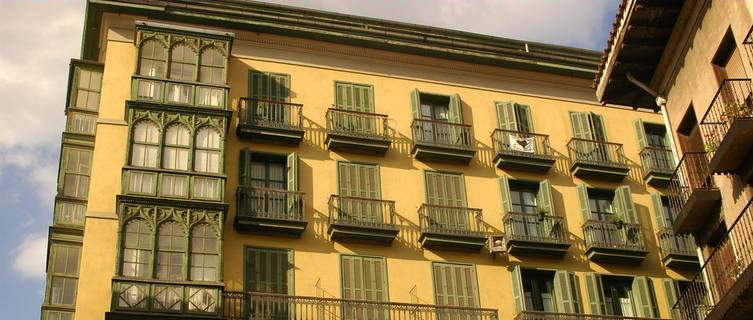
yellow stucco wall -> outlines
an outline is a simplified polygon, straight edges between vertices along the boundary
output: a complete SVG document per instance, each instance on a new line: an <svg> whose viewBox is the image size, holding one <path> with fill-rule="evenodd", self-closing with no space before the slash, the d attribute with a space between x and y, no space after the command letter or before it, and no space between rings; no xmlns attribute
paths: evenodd
<svg viewBox="0 0 753 320"><path fill-rule="evenodd" d="M643 185L637 139L632 124L633 118L661 124L661 115L595 104L588 80L472 65L237 31L228 73L231 108L235 109L238 98L246 96L248 69L291 74L292 102L303 104L305 139L298 147L289 147L239 141L234 133L238 117L233 117L226 143L225 171L228 175L224 201L230 205L224 233L224 281L229 290L243 290L243 247L250 246L293 249L295 265L295 295L340 296L339 255L345 253L386 257L390 301L434 304L430 262L437 261L472 263L476 266L481 306L499 309L501 319L513 318L512 289L507 267L516 264L533 267L576 271L580 277L582 306L589 311L583 272L646 275L653 278L661 316L670 317L659 278L684 278L688 275L666 270L661 263L655 233L657 229L649 195L654 190ZM484 222L496 230L503 230L498 180L499 175L536 180L551 179L556 213L566 218L573 246L563 260L526 258L522 261L504 256L493 259L486 252L470 253L422 250L418 242L418 208L424 201L423 170L444 170L464 173L468 206L483 209ZM103 83L100 117L110 122L98 124L76 314L77 319L101 319L110 306L110 281L115 270L118 221L114 219L116 195L120 193L120 180L126 152L127 127L116 122L123 122L124 104L130 93L130 77L135 71L135 46L123 39L133 27L133 17L104 15L112 29L103 33L105 72ZM632 171L623 184L630 184L649 255L641 266L598 265L585 260L580 212L575 186L583 182L569 174L566 145L571 135L568 111L593 111L603 116L609 142L622 143ZM294 152L300 155L299 186L306 195L305 208L309 225L301 239L240 234L232 226L235 210L234 191L238 184L238 151L245 146L260 151L284 154ZM400 234L391 247L333 243L327 237L327 199L337 193L336 160L376 163L380 168L382 198L396 201L396 211L401 218ZM425 91L461 95L465 123L472 124L478 153L468 166L447 165L417 161L410 156L411 138L410 91L416 88ZM329 152L324 145L325 110L333 103L333 83L336 79L374 85L375 112L389 114L389 126L396 131L390 150L382 157ZM558 160L547 176L501 171L493 165L490 135L496 126L493 102L511 100L530 105L535 133L548 134ZM618 184L588 181L591 186L613 188Z"/></svg>

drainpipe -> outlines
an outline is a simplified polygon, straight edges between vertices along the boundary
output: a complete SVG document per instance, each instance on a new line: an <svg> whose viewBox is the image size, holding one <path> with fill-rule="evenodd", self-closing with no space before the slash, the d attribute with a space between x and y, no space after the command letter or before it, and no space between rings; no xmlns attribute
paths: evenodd
<svg viewBox="0 0 753 320"><path fill-rule="evenodd" d="M671 128L666 110L666 98L661 96L654 90L639 80L632 76L631 72L627 72L626 77L629 81L656 98L655 102L657 106L660 110L662 114L663 122L666 129L666 133L668 137L670 142L669 146L672 152L673 157L676 164L679 163L680 159L675 146L675 142L673 133Z"/></svg>

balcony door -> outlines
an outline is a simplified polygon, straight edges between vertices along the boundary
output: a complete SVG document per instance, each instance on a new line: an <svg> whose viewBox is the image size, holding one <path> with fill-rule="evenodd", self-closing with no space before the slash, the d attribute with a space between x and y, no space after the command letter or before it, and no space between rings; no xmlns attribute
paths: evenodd
<svg viewBox="0 0 753 320"><path fill-rule="evenodd" d="M290 101L290 76L286 74L252 71L249 74L249 97L251 100L249 105L248 116L253 124L274 127L278 127L290 124L292 112L283 104Z"/></svg>
<svg viewBox="0 0 753 320"><path fill-rule="evenodd" d="M269 215L285 215L286 211L286 194L283 192L276 192L271 190L285 191L287 189L286 170L286 165L284 159L254 157L251 163L250 186L257 188L251 195L252 207L257 212L263 212ZM271 191L262 191L265 189Z"/></svg>
<svg viewBox="0 0 753 320"><path fill-rule="evenodd" d="M428 204L432 205L427 212L428 227L459 231L466 231L470 229L468 213L464 208L466 207L466 200L465 187L463 176L459 174L444 173L427 171L425 174L426 194Z"/></svg>
<svg viewBox="0 0 753 320"><path fill-rule="evenodd" d="M598 142L606 142L606 135L602 116L589 112L570 112L573 137L584 140L576 140L574 144L577 160L596 162L610 162L612 158L609 148L604 144Z"/></svg>
<svg viewBox="0 0 753 320"><path fill-rule="evenodd" d="M414 122L414 136L426 143L434 143L448 145L467 146L469 143L469 137L460 126L449 125L452 124L464 124L460 96L456 94L448 96L448 95L429 94L420 92L417 89L412 92L411 100L414 119L425 120L418 122Z"/></svg>
<svg viewBox="0 0 753 320"><path fill-rule="evenodd" d="M383 216L380 203L373 201L369 201L369 199L377 200L381 198L381 194L379 178L379 166L373 165L343 162L338 162L338 173L339 195L340 195L338 212L340 220L369 223L379 223L383 222Z"/></svg>
<svg viewBox="0 0 753 320"><path fill-rule="evenodd" d="M510 181L510 204L513 212L529 214L533 216L522 216L514 222L514 234L529 237L537 237L545 232L540 230L543 226L539 221L539 213L537 201L538 195L538 185L534 184L523 183L518 181Z"/></svg>
<svg viewBox="0 0 753 320"><path fill-rule="evenodd" d="M435 297L435 304L441 306L445 306L479 308L478 289L478 285L474 265L432 262L433 274L433 282ZM478 316L466 315L453 311L441 311L441 308L437 313L437 320L474 319L478 319Z"/></svg>
<svg viewBox="0 0 753 320"><path fill-rule="evenodd" d="M335 108L348 111L352 111L352 113L343 112L337 113L332 117L331 121L333 121L332 127L337 129L355 134L376 134L376 118L369 115L375 113L374 108L373 87L369 85L365 85L340 82L335 82Z"/></svg>
<svg viewBox="0 0 753 320"><path fill-rule="evenodd" d="M294 287L293 282L293 274L294 268L291 251L283 250L248 247L245 252L245 294L249 296L244 302L244 307L249 319L261 319L280 320L292 318L290 307L293 305L288 300L262 295L265 294L275 294L292 295Z"/></svg>
<svg viewBox="0 0 753 320"><path fill-rule="evenodd" d="M349 301L389 302L387 286L387 275L385 259L380 257L369 257L346 255L341 255L341 277L342 298ZM355 303L343 302L343 319L371 320L384 319L389 319L389 310L381 305L362 303Z"/></svg>
<svg viewBox="0 0 753 320"><path fill-rule="evenodd" d="M604 302L606 307L607 315L612 315L633 317L635 314L633 303L633 295L631 282L627 280L603 277L603 284Z"/></svg>

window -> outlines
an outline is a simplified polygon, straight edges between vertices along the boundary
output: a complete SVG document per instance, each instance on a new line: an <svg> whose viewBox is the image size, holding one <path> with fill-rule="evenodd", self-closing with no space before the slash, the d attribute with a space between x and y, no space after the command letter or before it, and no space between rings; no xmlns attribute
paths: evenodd
<svg viewBox="0 0 753 320"><path fill-rule="evenodd" d="M186 197L188 188L188 177L181 175L166 174L162 174L160 194L165 196L180 197ZM154 193L148 185L144 185L145 188L141 189L140 193Z"/></svg>
<svg viewBox="0 0 753 320"><path fill-rule="evenodd" d="M44 310L43 316L44 315L43 319L48 320L73 320L74 318L74 313L72 312L59 311L49 310Z"/></svg>
<svg viewBox="0 0 753 320"><path fill-rule="evenodd" d="M479 307L478 295L478 288L474 265L444 263L432 262L435 297L435 301L437 305L462 307Z"/></svg>
<svg viewBox="0 0 753 320"><path fill-rule="evenodd" d="M373 94L373 86L368 85L355 84L337 81L339 82L335 82L335 107L339 109L361 112L368 113L374 113Z"/></svg>
<svg viewBox="0 0 753 320"><path fill-rule="evenodd" d="M56 205L56 215L55 224L83 226L85 217L86 205L85 203L77 203L71 202L59 201Z"/></svg>
<svg viewBox="0 0 753 320"><path fill-rule="evenodd" d="M538 214L537 198L538 194L538 185L524 182L525 181L509 181L510 189L510 201L513 212L534 214Z"/></svg>
<svg viewBox="0 0 753 320"><path fill-rule="evenodd" d="M207 127L199 129L196 137L195 152L195 164L194 169L199 172L218 173L220 172L220 136L216 129Z"/></svg>
<svg viewBox="0 0 753 320"><path fill-rule="evenodd" d="M251 168L250 185L255 187L282 190L286 190L285 163L284 158L280 157L256 155L251 162Z"/></svg>
<svg viewBox="0 0 753 320"><path fill-rule="evenodd" d="M526 308L528 310L551 312L556 312L554 293L554 272L548 271L525 270L522 272L523 286L523 290Z"/></svg>
<svg viewBox="0 0 753 320"><path fill-rule="evenodd" d="M157 279L168 280L183 280L183 266L185 247L185 229L177 222L171 221L162 224L159 228L157 243L156 275Z"/></svg>
<svg viewBox="0 0 753 320"><path fill-rule="evenodd" d="M53 243L50 247L50 261L48 267L49 284L50 284L48 300L51 305L58 305L72 306L75 304L78 275L79 271L80 247Z"/></svg>
<svg viewBox="0 0 753 320"><path fill-rule="evenodd" d="M75 100L74 106L78 108L96 111L99 107L100 92L101 86L102 74L101 72L82 69L77 67L75 70L76 74Z"/></svg>
<svg viewBox="0 0 753 320"><path fill-rule="evenodd" d="M91 164L91 157L92 151L79 149L69 148L65 147L63 151L63 187L62 185L63 195L71 197L82 198L86 198L88 194L90 168Z"/></svg>
<svg viewBox="0 0 753 320"><path fill-rule="evenodd" d="M196 62L196 54L193 49L184 43L179 43L172 47L170 55L170 79L192 81L196 79L194 74Z"/></svg>
<svg viewBox="0 0 753 320"><path fill-rule="evenodd" d="M644 170L661 170L667 172L673 171L675 167L673 158L671 153L665 127L663 125L651 123L645 123L640 119L635 119L634 124L638 139L639 146L642 150L641 154L641 158Z"/></svg>
<svg viewBox="0 0 753 320"><path fill-rule="evenodd" d="M194 226L191 232L190 265L190 280L197 281L216 281L217 277L218 259L218 241L216 232L214 228L207 224L199 224Z"/></svg>
<svg viewBox="0 0 753 320"><path fill-rule="evenodd" d="M597 114L589 112L571 112L570 114L573 133L574 137L580 139L600 141L606 141L606 135L602 117Z"/></svg>
<svg viewBox="0 0 753 320"><path fill-rule="evenodd" d="M193 195L195 198L199 198L215 200L219 200L221 197L221 183L220 179L208 177L193 177Z"/></svg>
<svg viewBox="0 0 753 320"><path fill-rule="evenodd" d="M159 127L152 121L145 120L137 123L134 127L133 132L130 161L130 164L134 166L155 168L157 167L157 163L159 144Z"/></svg>
<svg viewBox="0 0 753 320"><path fill-rule="evenodd" d="M290 76L285 74L266 72L261 72L253 70L249 72L249 97L255 99L275 101L288 102L290 97Z"/></svg>
<svg viewBox="0 0 753 320"><path fill-rule="evenodd" d="M602 280L604 297L604 301L606 308L607 315L635 316L634 307L632 302L633 296L631 282L630 278L610 277L602 276Z"/></svg>
<svg viewBox="0 0 753 320"><path fill-rule="evenodd" d="M588 198L589 196L589 204L591 215L591 220L605 221L609 221L611 216L614 212L612 204L614 197L613 193L612 193L607 190L601 190L589 189Z"/></svg>
<svg viewBox="0 0 753 320"><path fill-rule="evenodd" d="M383 222L382 209L380 204L373 202L350 198L349 197L372 199L380 199L379 167L375 165L371 165L342 162L338 162L338 177L339 195L343 197L339 199L339 219L347 221L350 220L361 222L379 223Z"/></svg>
<svg viewBox="0 0 753 320"><path fill-rule="evenodd" d="M426 214L427 223L428 227L433 228L456 230L468 230L470 227L470 219L468 211L463 209L466 205L466 201L465 186L463 176L459 174L455 174L425 171L426 198L429 205Z"/></svg>
<svg viewBox="0 0 753 320"><path fill-rule="evenodd" d="M156 186L157 174L155 173L136 171L128 171L128 179L129 183L128 188L129 193L137 193L141 194L154 195L156 190Z"/></svg>
<svg viewBox="0 0 753 320"><path fill-rule="evenodd" d="M207 48L202 51L200 60L199 73L199 81L203 83L218 84L225 84L224 73L225 56L217 48Z"/></svg>
<svg viewBox="0 0 753 320"><path fill-rule="evenodd" d="M742 78L747 78L741 54L731 29L728 29L719 45L711 63L717 81L720 85L725 79Z"/></svg>
<svg viewBox="0 0 753 320"><path fill-rule="evenodd" d="M677 128L678 139L682 153L701 152L705 152L705 147L701 136L701 132L698 124L693 105L690 105Z"/></svg>
<svg viewBox="0 0 753 320"><path fill-rule="evenodd" d="M533 132L530 110L530 106L512 102L498 102L495 103L497 115L497 123L499 129L529 133Z"/></svg>
<svg viewBox="0 0 753 320"><path fill-rule="evenodd" d="M387 286L387 273L384 258L374 257L367 257L347 255L341 255L341 278L342 298L348 300L362 300L378 302L384 302L389 301ZM387 311L371 307L350 307L346 305L343 309L343 319L383 319L387 318Z"/></svg>
<svg viewBox="0 0 753 320"><path fill-rule="evenodd" d="M122 269L122 275L126 276L144 278L150 276L149 268L152 255L152 232L150 228L144 220L130 220L127 224L123 232L123 246Z"/></svg>
<svg viewBox="0 0 753 320"><path fill-rule="evenodd" d="M140 49L139 72L140 75L154 77L163 77L165 73L165 46L157 40L152 39L143 41Z"/></svg>
<svg viewBox="0 0 753 320"><path fill-rule="evenodd" d="M255 292L281 294L292 294L294 289L293 282L293 270L292 255L289 251L285 250L254 248L246 248L245 288L247 292Z"/></svg>
<svg viewBox="0 0 753 320"><path fill-rule="evenodd" d="M165 138L163 151L162 166L167 169L182 170L188 170L189 157L190 151L190 134L188 128L183 125L176 124L168 127L165 133Z"/></svg>
<svg viewBox="0 0 753 320"><path fill-rule="evenodd" d="M655 318L659 316L652 281L649 277L631 277L599 275L592 273L586 273L586 283L589 293L591 312L593 314L598 314L622 316L646 318Z"/></svg>
<svg viewBox="0 0 753 320"><path fill-rule="evenodd" d="M415 139L423 142L466 146L470 143L468 134L463 127L447 124L463 124L462 104L460 98L457 94L449 96L424 93L414 90L412 94L411 99L413 114L414 119L419 119L420 121L413 120L413 134Z"/></svg>
<svg viewBox="0 0 753 320"><path fill-rule="evenodd" d="M582 310L580 302L580 293L577 276L573 272L563 271L554 271L531 269L525 269L518 266L513 266L510 271L513 293L515 312L518 313L522 311L534 311L563 313L572 314L581 314Z"/></svg>
<svg viewBox="0 0 753 320"><path fill-rule="evenodd" d="M74 112L70 112L68 116L67 123L66 131L71 133L88 134L95 134L96 122L97 116L89 114Z"/></svg>
<svg viewBox="0 0 753 320"><path fill-rule="evenodd" d="M559 238L563 236L563 228L555 219L547 218L556 216L551 195L551 188L549 180L534 182L519 180L510 180L505 176L501 176L499 180L504 217L505 230L511 236L527 237L530 241L530 237Z"/></svg>

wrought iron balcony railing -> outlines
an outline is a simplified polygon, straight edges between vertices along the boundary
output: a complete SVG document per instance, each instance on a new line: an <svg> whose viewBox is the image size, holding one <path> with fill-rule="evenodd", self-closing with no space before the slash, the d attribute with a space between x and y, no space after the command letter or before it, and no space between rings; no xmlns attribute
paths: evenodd
<svg viewBox="0 0 753 320"><path fill-rule="evenodd" d="M185 105L200 107L219 109L225 109L226 105L228 86L179 80L174 80L135 75L132 78L132 93L135 100L161 103Z"/></svg>
<svg viewBox="0 0 753 320"><path fill-rule="evenodd" d="M571 138L567 145L570 158L574 163L580 162L592 165L601 166L627 168L627 163L623 152L623 148L622 144L601 141L576 138Z"/></svg>
<svg viewBox="0 0 753 320"><path fill-rule="evenodd" d="M738 299L734 297L726 297L739 280L744 285L749 286L752 275L751 265L753 261L753 199L751 199L729 228L719 244L711 253L705 261L699 273L694 278L687 289L683 291L674 307L689 319L694 319L689 316L700 315L704 316L709 313L724 299ZM725 305L731 306L732 302ZM743 292L739 289L738 294Z"/></svg>
<svg viewBox="0 0 753 320"><path fill-rule="evenodd" d="M236 215L242 217L266 219L277 220L300 221L304 221L304 192L272 189L247 186L239 186L236 192L237 210Z"/></svg>
<svg viewBox="0 0 753 320"><path fill-rule="evenodd" d="M498 313L496 309L490 309L470 307L460 307L403 303L370 301L284 295L280 294L235 292L225 291L223 299L223 316L230 320L261 319L291 319L322 320L361 319L390 319L394 320L407 319L437 320L444 319L459 319L494 320L498 319Z"/></svg>
<svg viewBox="0 0 753 320"><path fill-rule="evenodd" d="M641 150L640 155L641 161L644 173L655 172L671 174L675 171L675 166L672 151L669 149L650 147L645 147Z"/></svg>
<svg viewBox="0 0 753 320"><path fill-rule="evenodd" d="M553 159L554 157L551 149L548 135L500 129L495 129L491 137L495 154L500 154L523 157L546 159Z"/></svg>
<svg viewBox="0 0 753 320"><path fill-rule="evenodd" d="M714 180L710 174L708 163L710 154L705 152L693 152L691 153L685 153L675 169L670 182L668 190L669 205L672 212L680 213L695 190L702 189L715 189L716 187Z"/></svg>
<svg viewBox="0 0 753 320"><path fill-rule="evenodd" d="M341 109L329 108L326 113L326 127L328 134L332 134L359 138L388 140L388 116L383 114L369 113Z"/></svg>
<svg viewBox="0 0 753 320"><path fill-rule="evenodd" d="M303 120L302 111L303 105L299 104L280 101L252 98L240 98L238 104L239 123L243 125L277 129L294 130L298 131L303 130Z"/></svg>
<svg viewBox="0 0 753 320"><path fill-rule="evenodd" d="M430 233L463 236L483 236L482 228L482 210L473 208L423 204L419 209L420 228L423 233Z"/></svg>
<svg viewBox="0 0 753 320"><path fill-rule="evenodd" d="M471 134L471 127L470 125L422 119L413 119L411 126L414 144L428 145L440 147L470 150L474 149L472 142L473 138Z"/></svg>
<svg viewBox="0 0 753 320"><path fill-rule="evenodd" d="M664 256L671 255L697 256L695 241L694 241L692 235L686 234L675 234L671 228L665 228L658 231L657 235L659 239L660 250L663 258Z"/></svg>
<svg viewBox="0 0 753 320"><path fill-rule="evenodd" d="M365 198L359 197L351 197L336 195L331 195L329 201L330 224L340 224L358 227L379 228L385 228L392 229L396 228L395 219L395 202L387 200Z"/></svg>
<svg viewBox="0 0 753 320"><path fill-rule="evenodd" d="M545 215L509 212L505 214L503 221L505 228L505 236L509 239L536 242L540 242L567 243L567 229L563 218L554 216Z"/></svg>
<svg viewBox="0 0 753 320"><path fill-rule="evenodd" d="M645 251L645 247L642 232L639 224L622 223L622 226L613 222L592 220L588 220L582 225L587 248L598 248L626 250Z"/></svg>
<svg viewBox="0 0 753 320"><path fill-rule="evenodd" d="M753 86L750 79L724 79L715 96L700 123L700 128L702 132L707 152L713 153L721 143L734 121L740 119L753 119Z"/></svg>
<svg viewBox="0 0 753 320"><path fill-rule="evenodd" d="M603 315L579 314L559 313L536 311L520 311L513 320L635 320L656 319L654 318L646 318L625 316Z"/></svg>
<svg viewBox="0 0 753 320"><path fill-rule="evenodd" d="M217 316L221 315L220 300L221 284L190 283L184 284L179 284L157 280L150 280L117 278L112 281L113 294L111 308L115 311L161 313L195 315L208 315Z"/></svg>

